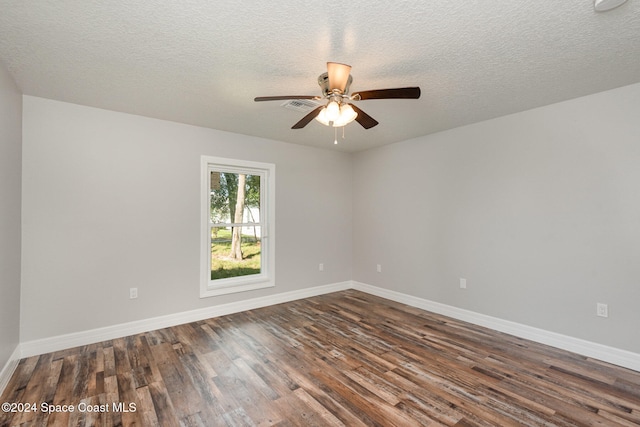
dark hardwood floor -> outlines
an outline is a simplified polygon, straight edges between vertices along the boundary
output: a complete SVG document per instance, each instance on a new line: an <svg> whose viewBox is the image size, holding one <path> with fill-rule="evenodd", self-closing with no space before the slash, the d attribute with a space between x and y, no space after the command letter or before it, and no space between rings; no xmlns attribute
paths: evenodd
<svg viewBox="0 0 640 427"><path fill-rule="evenodd" d="M354 291L345 291L169 328L29 358L21 361L0 401L35 404L35 412L0 413L0 426L113 426L245 426L262 425L295 426L514 426L640 426L640 373ZM73 405L74 413L63 407L54 405Z"/></svg>

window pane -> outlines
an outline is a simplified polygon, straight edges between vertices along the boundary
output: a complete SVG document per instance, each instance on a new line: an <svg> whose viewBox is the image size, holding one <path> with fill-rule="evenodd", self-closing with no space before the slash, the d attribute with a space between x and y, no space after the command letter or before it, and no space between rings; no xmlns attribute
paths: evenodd
<svg viewBox="0 0 640 427"><path fill-rule="evenodd" d="M261 274L261 226L247 226L243 227L211 227L211 280L256 274Z"/></svg>
<svg viewBox="0 0 640 427"><path fill-rule="evenodd" d="M245 222L254 223L260 222L260 213L261 177L258 175L247 175L246 178L245 207Z"/></svg>
<svg viewBox="0 0 640 427"><path fill-rule="evenodd" d="M214 171L210 171L210 222L215 223L247 223L260 222L260 195L261 177L258 175L252 175Z"/></svg>

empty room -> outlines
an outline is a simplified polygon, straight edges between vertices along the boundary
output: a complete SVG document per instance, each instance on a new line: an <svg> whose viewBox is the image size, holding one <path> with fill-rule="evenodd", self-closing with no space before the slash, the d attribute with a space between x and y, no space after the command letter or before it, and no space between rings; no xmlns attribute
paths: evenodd
<svg viewBox="0 0 640 427"><path fill-rule="evenodd" d="M296 2L1 0L0 9L0 426L640 426L640 0L579 0L528 2Z"/></svg>

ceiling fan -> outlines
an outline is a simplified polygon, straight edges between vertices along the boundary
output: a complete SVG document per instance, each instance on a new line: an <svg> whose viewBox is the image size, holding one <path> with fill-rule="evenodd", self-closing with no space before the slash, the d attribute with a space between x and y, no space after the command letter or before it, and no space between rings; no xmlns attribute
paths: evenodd
<svg viewBox="0 0 640 427"><path fill-rule="evenodd" d="M318 100L327 99L327 105L320 105L291 127L294 129L301 129L311 122L314 118L326 126L341 127L355 120L366 129L376 126L378 122L351 102L375 99L419 99L421 92L419 87L410 87L362 91L349 95L349 89L353 79L350 74L351 66L339 63L327 62L327 72L322 74L318 78L318 83L322 90L322 96L273 96L257 97L253 100L257 102L265 101L303 99Z"/></svg>

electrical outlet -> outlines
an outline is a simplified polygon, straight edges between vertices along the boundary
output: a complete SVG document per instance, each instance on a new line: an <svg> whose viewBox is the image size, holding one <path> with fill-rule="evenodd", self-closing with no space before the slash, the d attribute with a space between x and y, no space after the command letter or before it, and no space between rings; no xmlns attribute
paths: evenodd
<svg viewBox="0 0 640 427"><path fill-rule="evenodd" d="M130 299L134 299L138 297L138 289L136 288L130 288Z"/></svg>
<svg viewBox="0 0 640 427"><path fill-rule="evenodd" d="M608 316L608 305L603 303L597 303L597 316L607 318Z"/></svg>
<svg viewBox="0 0 640 427"><path fill-rule="evenodd" d="M319 267L318 265L319 271L324 271L324 265L323 263L319 263Z"/></svg>
<svg viewBox="0 0 640 427"><path fill-rule="evenodd" d="M467 282L466 278L460 278L459 281L459 285L461 289L466 289L467 287Z"/></svg>
<svg viewBox="0 0 640 427"><path fill-rule="evenodd" d="M377 264L376 270L379 274L380 273L382 272L382 268L381 264Z"/></svg>

